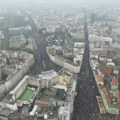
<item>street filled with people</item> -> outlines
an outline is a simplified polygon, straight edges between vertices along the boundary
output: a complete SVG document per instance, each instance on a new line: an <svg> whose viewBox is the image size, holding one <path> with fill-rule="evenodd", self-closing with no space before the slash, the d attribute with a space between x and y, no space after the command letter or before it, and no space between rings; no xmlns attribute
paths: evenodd
<svg viewBox="0 0 120 120"><path fill-rule="evenodd" d="M85 17L84 29L85 27L85 50L84 54L83 61L80 72L78 75L77 93L77 97L76 95L74 103L74 108L72 120L120 120L119 116L107 114L103 115L100 114L98 105L96 97L97 96L101 95L100 94L97 87L94 76L93 75L91 67L90 68L89 57L90 52L89 49L88 34L87 25L87 21Z"/></svg>

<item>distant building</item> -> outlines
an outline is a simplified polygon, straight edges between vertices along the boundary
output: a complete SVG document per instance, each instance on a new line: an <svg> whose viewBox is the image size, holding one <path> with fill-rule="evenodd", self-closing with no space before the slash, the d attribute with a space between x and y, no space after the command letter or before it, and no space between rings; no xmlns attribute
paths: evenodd
<svg viewBox="0 0 120 120"><path fill-rule="evenodd" d="M4 35L3 31L0 31L0 39L4 39Z"/></svg>
<svg viewBox="0 0 120 120"><path fill-rule="evenodd" d="M23 34L30 33L32 29L31 26L27 25L27 26L18 27L14 28L9 28L8 30L10 35L14 35Z"/></svg>
<svg viewBox="0 0 120 120"><path fill-rule="evenodd" d="M19 49L20 48L24 46L22 45L25 45L27 41L26 40L26 39L22 33L21 35L17 35L13 36L10 37L9 42L10 48L14 48L12 49L16 48Z"/></svg>
<svg viewBox="0 0 120 120"><path fill-rule="evenodd" d="M69 31L70 35L74 38L72 39L79 39L83 40L84 39L83 26L80 27L82 28L78 28L78 26L74 28L71 28Z"/></svg>
<svg viewBox="0 0 120 120"><path fill-rule="evenodd" d="M0 31L0 51L2 48L2 41L5 37L3 31Z"/></svg>
<svg viewBox="0 0 120 120"><path fill-rule="evenodd" d="M91 42L95 42L99 43L102 42L103 43L108 42L110 44L112 44L113 40L113 39L109 37L98 36L94 34L90 34L89 37L89 41Z"/></svg>
<svg viewBox="0 0 120 120"><path fill-rule="evenodd" d="M47 32L50 33L54 33L56 29L56 27L52 25L49 25L47 28Z"/></svg>

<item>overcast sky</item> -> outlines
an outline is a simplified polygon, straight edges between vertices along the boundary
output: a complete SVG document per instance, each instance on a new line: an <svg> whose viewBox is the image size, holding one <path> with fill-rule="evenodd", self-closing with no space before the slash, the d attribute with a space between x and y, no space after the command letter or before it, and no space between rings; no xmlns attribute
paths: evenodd
<svg viewBox="0 0 120 120"><path fill-rule="evenodd" d="M103 2L106 3L115 2L113 3L120 1L120 0L0 0L0 2L3 1L23 1L21 2L27 1L29 5L29 1L36 2L49 3L69 3L67 4L72 3L79 3L77 2L82 3L87 3L85 2L90 3L97 3L95 2L99 3Z"/></svg>
<svg viewBox="0 0 120 120"><path fill-rule="evenodd" d="M69 3L67 4L72 3L79 3L77 2L83 3L87 3L85 2L91 3L89 2L95 3L95 2L99 3L103 2L107 3L112 2L116 2L120 1L120 0L26 0L29 1L34 1L38 2L49 3L53 2L58 3ZM22 1L26 1L24 0L19 0Z"/></svg>
<svg viewBox="0 0 120 120"><path fill-rule="evenodd" d="M116 4L120 3L120 0L0 0L0 3L2 1L6 2L4 1L8 2L9 1L16 3L15 4L21 5L19 4L24 4L28 6L29 5L31 4L32 5L40 3L57 5L62 5L60 4L65 5L88 5L86 6L97 4L98 7L100 5L98 4L103 4L104 2L105 5L110 4L108 5L112 4L110 5L115 4Z"/></svg>

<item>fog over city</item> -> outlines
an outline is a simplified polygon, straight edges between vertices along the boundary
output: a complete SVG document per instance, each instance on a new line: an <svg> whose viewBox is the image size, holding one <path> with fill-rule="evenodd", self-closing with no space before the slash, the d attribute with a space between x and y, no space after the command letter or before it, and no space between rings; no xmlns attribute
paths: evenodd
<svg viewBox="0 0 120 120"><path fill-rule="evenodd" d="M0 120L120 120L120 0L0 0Z"/></svg>
<svg viewBox="0 0 120 120"><path fill-rule="evenodd" d="M98 4L116 4L120 3L120 1L118 0L11 0L13 1L9 0L0 0L0 2L7 2L5 3L13 2L15 4L23 4L24 3L26 5L32 4L30 5L35 4L39 4L39 3L43 4L56 5L54 4L59 5L73 5L74 6L79 4L80 5L85 5L85 4L89 5L93 5L94 4L95 5L96 4L100 5Z"/></svg>

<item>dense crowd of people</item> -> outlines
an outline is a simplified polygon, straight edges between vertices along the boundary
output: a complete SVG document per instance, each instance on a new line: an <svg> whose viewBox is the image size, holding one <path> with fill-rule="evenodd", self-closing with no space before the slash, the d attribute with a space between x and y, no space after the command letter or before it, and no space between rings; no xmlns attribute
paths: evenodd
<svg viewBox="0 0 120 120"><path fill-rule="evenodd" d="M77 95L74 102L74 110L72 120L120 120L119 116L109 115L110 114L102 115L100 114L98 104L96 98L96 96L100 95L92 72L89 61L89 48L88 37L85 36L85 41L86 45L85 46L85 50L83 60L82 66L79 74L78 75L77 93ZM85 35L89 36L88 35L87 26L85 32ZM85 24L87 24L86 22Z"/></svg>

